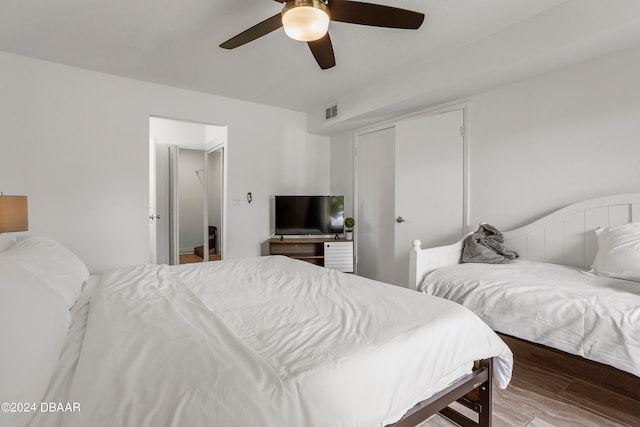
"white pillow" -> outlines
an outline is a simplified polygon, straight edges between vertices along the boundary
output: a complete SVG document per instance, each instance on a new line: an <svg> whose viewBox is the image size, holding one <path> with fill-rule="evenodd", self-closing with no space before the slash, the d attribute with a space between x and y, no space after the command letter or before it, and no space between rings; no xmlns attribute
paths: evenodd
<svg viewBox="0 0 640 427"><path fill-rule="evenodd" d="M0 402L35 402L37 406L42 399L52 376L64 342L70 322L70 314L68 308L58 292L8 257L3 256L12 249L0 253ZM0 418L6 418L10 425L25 425L35 413L10 413L0 414Z"/></svg>
<svg viewBox="0 0 640 427"><path fill-rule="evenodd" d="M597 254L593 263L591 272L598 275L636 281L640 281L640 223L627 223L629 224L613 225L596 230L596 234L599 248Z"/></svg>
<svg viewBox="0 0 640 427"><path fill-rule="evenodd" d="M74 254L56 241L40 236L19 236L14 246L4 252L0 252L0 256L8 263L13 265L12 272L14 280L18 281L21 279L15 274L22 275L27 274L36 277L59 294L68 309L72 307L80 294L84 282L90 275L86 265Z"/></svg>

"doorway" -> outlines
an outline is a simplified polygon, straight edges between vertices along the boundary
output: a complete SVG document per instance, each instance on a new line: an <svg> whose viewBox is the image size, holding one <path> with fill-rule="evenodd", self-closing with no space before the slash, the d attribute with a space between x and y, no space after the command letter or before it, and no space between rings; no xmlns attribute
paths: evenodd
<svg viewBox="0 0 640 427"><path fill-rule="evenodd" d="M150 160L149 211L150 259L152 263L171 265L222 259L225 246L225 216L227 127L155 117L150 117L149 123L150 135Z"/></svg>
<svg viewBox="0 0 640 427"><path fill-rule="evenodd" d="M464 136L464 109L459 108L446 111L404 118L384 127L356 135L356 186L355 193L358 225L357 258L357 270L359 275L402 286L408 286L409 251L413 240L420 239L425 247L453 243L463 235L467 224L466 203L466 140Z"/></svg>

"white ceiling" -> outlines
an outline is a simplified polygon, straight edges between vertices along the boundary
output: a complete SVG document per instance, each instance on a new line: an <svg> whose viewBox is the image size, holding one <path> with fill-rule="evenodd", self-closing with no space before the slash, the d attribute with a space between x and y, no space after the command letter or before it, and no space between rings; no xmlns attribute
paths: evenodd
<svg viewBox="0 0 640 427"><path fill-rule="evenodd" d="M218 45L234 35L279 12L282 5L274 0L126 0L101 1L97 0L0 0L0 50L26 56L156 83L256 102L305 112L327 105L339 97L362 88L394 72L422 64L523 21L560 4L566 0L377 0L373 2L424 12L427 16L423 25L418 31L387 29L332 22L330 28L337 64L333 69L322 71L316 64L306 44L288 39L281 29L234 50L220 49Z"/></svg>

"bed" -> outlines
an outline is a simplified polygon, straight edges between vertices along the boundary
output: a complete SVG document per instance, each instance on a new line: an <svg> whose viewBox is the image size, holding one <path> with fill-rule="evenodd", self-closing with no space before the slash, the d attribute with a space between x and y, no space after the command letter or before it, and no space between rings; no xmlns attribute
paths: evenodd
<svg viewBox="0 0 640 427"><path fill-rule="evenodd" d="M512 354L504 342L469 310L433 297L279 256L260 257L176 266L139 265L119 269L92 277L80 259L55 241L38 236L0 237L0 403L0 426L244 426L414 426L439 411L464 425L491 425L491 382L504 389L511 378ZM457 399L480 413L475 419L463 418L446 406Z"/></svg>
<svg viewBox="0 0 640 427"><path fill-rule="evenodd" d="M640 194L634 193L597 198L570 205L518 229L503 233L506 247L519 253L519 259L512 263L498 264L461 263L463 240L451 245L425 249L416 240L410 256L410 287L462 304L476 313L494 330L507 335L563 351L589 360L608 365L633 376L636 389L640 384L640 333Z"/></svg>

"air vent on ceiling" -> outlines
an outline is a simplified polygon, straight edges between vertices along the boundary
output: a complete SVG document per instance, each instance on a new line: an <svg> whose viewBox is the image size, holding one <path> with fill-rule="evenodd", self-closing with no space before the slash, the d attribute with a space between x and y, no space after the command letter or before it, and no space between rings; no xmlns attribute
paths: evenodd
<svg viewBox="0 0 640 427"><path fill-rule="evenodd" d="M338 108L337 105L333 105L333 106L326 108L325 113L325 120L328 120L337 116L338 112Z"/></svg>

